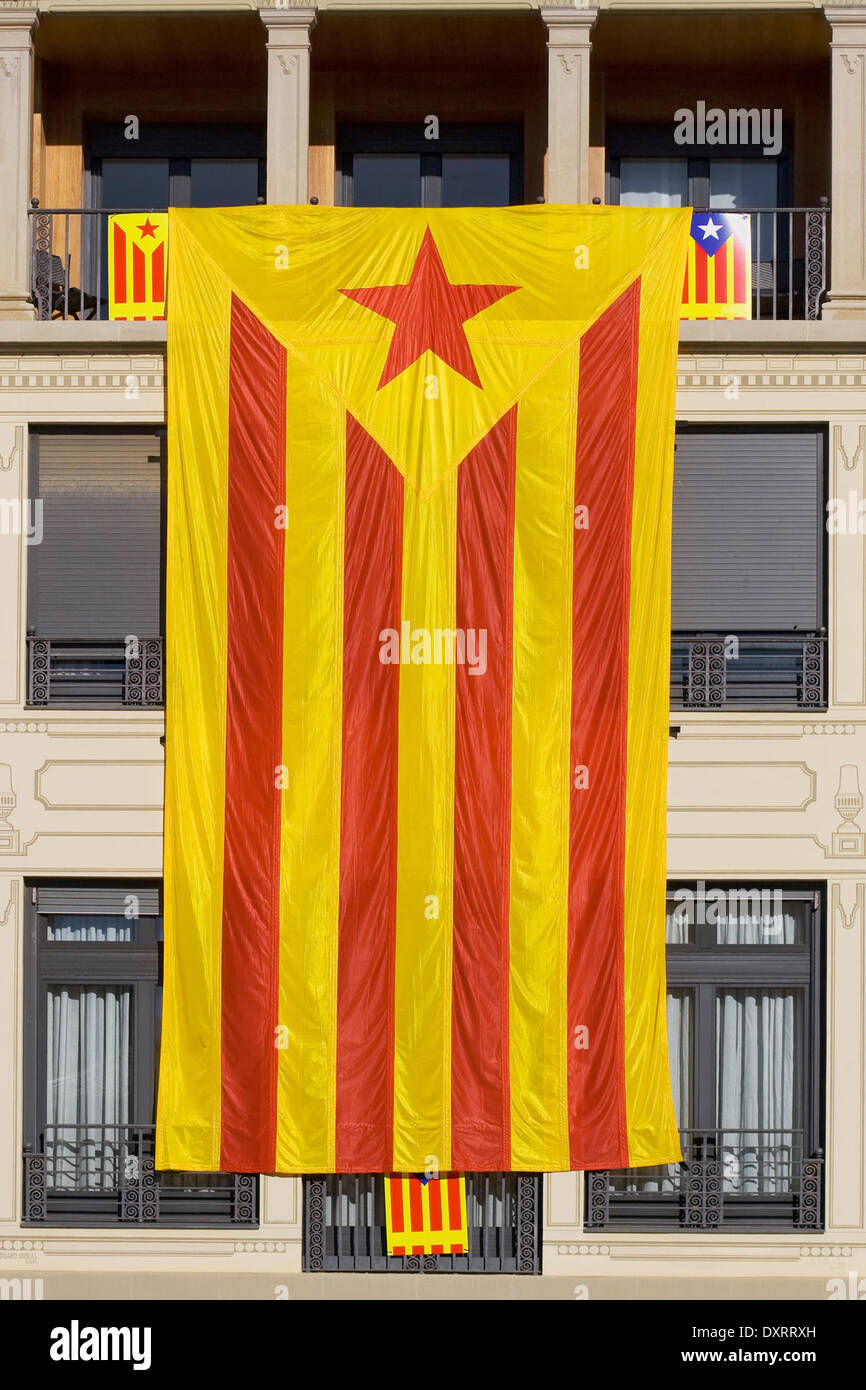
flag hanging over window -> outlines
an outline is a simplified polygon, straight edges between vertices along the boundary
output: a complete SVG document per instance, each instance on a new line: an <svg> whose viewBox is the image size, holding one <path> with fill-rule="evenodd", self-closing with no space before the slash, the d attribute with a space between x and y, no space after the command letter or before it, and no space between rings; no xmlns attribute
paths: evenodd
<svg viewBox="0 0 866 1390"><path fill-rule="evenodd" d="M546 1171L659 1164L679 1160L666 1045L664 931L672 465L678 318L690 217L688 211L534 206L501 210L362 210L310 207L172 211L169 315L165 991L156 1166L190 1171L335 1172Z"/></svg>
<svg viewBox="0 0 866 1390"><path fill-rule="evenodd" d="M153 321L165 319L166 277L166 256L168 225L168 213L132 213L109 216L108 240L109 250L108 262L109 320Z"/></svg>
<svg viewBox="0 0 866 1390"><path fill-rule="evenodd" d="M687 262L680 317L687 320L752 319L752 290L751 283L752 261L751 219L749 214L722 213L716 210L708 212L694 212L691 219Z"/></svg>
<svg viewBox="0 0 866 1390"><path fill-rule="evenodd" d="M385 1186L387 1253L393 1256L407 1256L415 1254L461 1254L468 1250L466 1194L465 1177L455 1174L430 1179L414 1174L385 1177Z"/></svg>

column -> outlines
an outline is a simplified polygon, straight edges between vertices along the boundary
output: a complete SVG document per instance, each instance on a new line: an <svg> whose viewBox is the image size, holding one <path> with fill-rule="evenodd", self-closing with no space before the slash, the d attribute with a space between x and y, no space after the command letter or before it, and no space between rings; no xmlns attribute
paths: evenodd
<svg viewBox="0 0 866 1390"><path fill-rule="evenodd" d="M591 32L599 11L594 7L580 8L559 6L542 8L541 14L548 30L548 146L547 199L548 203L585 203L589 201L590 104L589 99Z"/></svg>
<svg viewBox="0 0 866 1390"><path fill-rule="evenodd" d="M268 32L267 202L280 205L306 203L308 195L309 119L310 97L310 34L316 22L316 7L283 6L261 9L260 16Z"/></svg>
<svg viewBox="0 0 866 1390"><path fill-rule="evenodd" d="M825 14L832 31L831 54L832 87L831 112L832 133L831 224L831 287L822 314L824 319L866 316L866 5L825 6Z"/></svg>
<svg viewBox="0 0 866 1390"><path fill-rule="evenodd" d="M32 36L39 19L35 9L0 10L0 195L0 319L30 319L36 316L30 298L30 244L28 218L30 190L33 105L33 59Z"/></svg>

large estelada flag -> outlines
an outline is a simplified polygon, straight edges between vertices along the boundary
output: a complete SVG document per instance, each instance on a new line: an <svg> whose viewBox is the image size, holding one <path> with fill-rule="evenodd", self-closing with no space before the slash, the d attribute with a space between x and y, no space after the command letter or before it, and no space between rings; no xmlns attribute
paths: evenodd
<svg viewBox="0 0 866 1390"><path fill-rule="evenodd" d="M360 210L313 207L172 211L168 367L169 466L164 1011L157 1138L159 1168L277 1172L546 1171L656 1164L680 1158L667 1062L663 939L675 362L689 211L539 206L498 210Z"/></svg>
<svg viewBox="0 0 866 1390"><path fill-rule="evenodd" d="M714 210L707 212L693 212L691 219L688 253L680 314L685 320L713 320L752 319L752 245L751 218L749 214L725 213Z"/></svg>

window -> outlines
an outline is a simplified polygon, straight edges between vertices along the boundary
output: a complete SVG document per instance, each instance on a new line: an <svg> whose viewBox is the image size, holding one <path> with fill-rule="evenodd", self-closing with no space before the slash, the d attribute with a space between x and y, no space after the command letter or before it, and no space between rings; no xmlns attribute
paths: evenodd
<svg viewBox="0 0 866 1390"><path fill-rule="evenodd" d="M441 124L437 140L427 140L424 124L370 124L341 127L338 137L340 156L337 196L340 205L360 207L393 206L412 207L505 206L523 201L522 128L515 125L466 126Z"/></svg>
<svg viewBox="0 0 866 1390"><path fill-rule="evenodd" d="M334 1175L304 1179L304 1269L308 1271L537 1274L541 1272L541 1176L532 1174L466 1173L468 1253L461 1255L388 1256L387 1252L384 1179L378 1175Z"/></svg>
<svg viewBox="0 0 866 1390"><path fill-rule="evenodd" d="M675 452L672 579L672 705L676 708L819 709L825 706L825 658L824 435L818 428L687 426L678 427Z"/></svg>
<svg viewBox="0 0 866 1390"><path fill-rule="evenodd" d="M31 433L31 497L41 502L42 542L28 547L28 704L71 707L158 706L162 703L163 563L162 557L163 431L87 429L72 431L41 429Z"/></svg>
<svg viewBox="0 0 866 1390"><path fill-rule="evenodd" d="M190 1225L255 1224L255 1178L243 1175L155 1173L153 1164L162 992L162 923L159 886L151 882L81 884L32 885L27 947L25 1005L25 1223L82 1226L120 1223Z"/></svg>
<svg viewBox="0 0 866 1390"><path fill-rule="evenodd" d="M265 195L265 133L262 125L191 124L153 125L142 123L137 141L126 140L124 122L90 126L88 133L88 152L86 181L87 207L117 210L163 210L169 206L215 207L252 205Z"/></svg>
<svg viewBox="0 0 866 1390"><path fill-rule="evenodd" d="M634 1229L649 1227L711 1229L729 1225L751 1228L821 1229L822 1089L822 974L821 892L813 888L703 883L673 886L669 892L667 921L668 1029L672 1086L683 1153L683 1164L588 1175L588 1227Z"/></svg>

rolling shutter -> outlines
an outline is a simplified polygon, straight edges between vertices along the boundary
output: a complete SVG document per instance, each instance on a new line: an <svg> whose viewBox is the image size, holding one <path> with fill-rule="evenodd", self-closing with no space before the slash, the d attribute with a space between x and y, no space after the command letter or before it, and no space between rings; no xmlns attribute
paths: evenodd
<svg viewBox="0 0 866 1390"><path fill-rule="evenodd" d="M37 637L122 639L131 634L144 638L162 634L161 569L161 437L152 433L95 431L91 433L34 434L34 496L43 503L43 540L27 551L30 568L29 627Z"/></svg>
<svg viewBox="0 0 866 1390"><path fill-rule="evenodd" d="M823 484L822 435L817 431L715 431L690 428L677 434L674 483L672 588L672 631L712 633L816 631L823 625Z"/></svg>
<svg viewBox="0 0 866 1390"><path fill-rule="evenodd" d="M138 911L140 916L160 916L160 885L147 886L135 885L127 886L82 884L78 885L39 885L34 890L34 900L38 913L46 915L59 914L68 915L72 914L122 916L130 893L139 899Z"/></svg>

